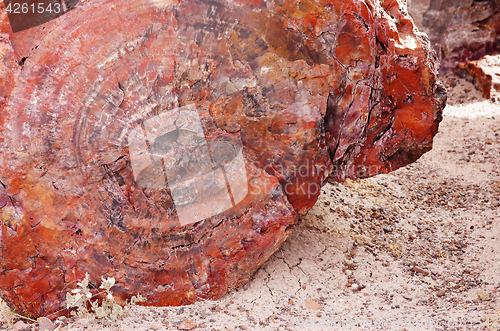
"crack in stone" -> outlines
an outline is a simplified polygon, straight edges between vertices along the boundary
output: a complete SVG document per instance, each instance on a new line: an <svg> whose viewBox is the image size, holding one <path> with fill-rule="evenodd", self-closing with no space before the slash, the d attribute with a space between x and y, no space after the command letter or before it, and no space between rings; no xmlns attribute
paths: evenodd
<svg viewBox="0 0 500 331"><path fill-rule="evenodd" d="M324 245L324 247L323 251L318 254L315 258L317 259L328 251L330 247L326 245Z"/></svg>
<svg viewBox="0 0 500 331"><path fill-rule="evenodd" d="M288 268L290 272L290 276L291 275L297 279L298 285L299 285L297 290L294 293L295 296L302 288L302 283L300 277L299 277L293 273L293 269L297 268L298 269L305 275L305 274L304 270L300 267L300 265L302 262L302 258L299 258L299 262L297 264L290 266L290 265L286 260L283 250L281 249L280 251L282 256L280 257L279 257L275 255L278 259L282 260L283 262Z"/></svg>
<svg viewBox="0 0 500 331"><path fill-rule="evenodd" d="M267 268L262 268L263 271L266 272L267 276L264 280L265 280L265 285L267 288L272 297L274 298L274 295L272 290L269 285L269 282L271 278L271 274L265 269Z"/></svg>

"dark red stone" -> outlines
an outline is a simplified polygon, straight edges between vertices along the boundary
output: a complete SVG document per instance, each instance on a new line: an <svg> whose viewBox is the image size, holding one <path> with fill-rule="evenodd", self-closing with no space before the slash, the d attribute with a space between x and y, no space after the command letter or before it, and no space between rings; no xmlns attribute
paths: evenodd
<svg viewBox="0 0 500 331"><path fill-rule="evenodd" d="M140 292L150 305L182 305L201 299L217 299L246 280L284 241L302 216L313 206L328 175L340 181L385 173L414 161L432 147L446 96L436 77L438 64L423 35L415 35L412 20L395 1L347 0L296 1L92 0L81 3L64 15L34 28L12 33L3 10L1 49L0 188L1 233L0 296L24 314L54 316L63 313L65 295L88 272L92 282L98 283L102 276L116 278L115 292L123 301Z"/></svg>
<svg viewBox="0 0 500 331"><path fill-rule="evenodd" d="M500 95L500 77L497 73L500 66L500 55L495 56L487 56L479 61L474 61L463 63L458 63L453 72L460 77L465 79L473 84L477 90L482 92L482 96L487 99L497 99Z"/></svg>
<svg viewBox="0 0 500 331"><path fill-rule="evenodd" d="M490 99L491 95L492 83L492 75L487 75L481 67L477 65L477 60L472 62L464 63L460 63L455 67L454 73L460 77L466 79L475 85L478 91L481 91L484 98Z"/></svg>

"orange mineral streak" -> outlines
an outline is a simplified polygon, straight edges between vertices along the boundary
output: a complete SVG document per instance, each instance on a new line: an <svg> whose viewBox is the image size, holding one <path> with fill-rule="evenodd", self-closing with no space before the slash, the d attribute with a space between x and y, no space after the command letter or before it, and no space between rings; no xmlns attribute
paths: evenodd
<svg viewBox="0 0 500 331"><path fill-rule="evenodd" d="M200 299L216 299L243 283L273 254L314 204L329 176L340 182L387 172L414 161L431 148L446 96L437 78L437 63L424 37L413 32L413 22L396 1L348 0L313 1L247 0L223 1L96 0L83 2L67 13L47 23L13 34L0 2L0 213L1 219L0 296L25 315L54 317L65 313L64 296L88 273L92 283L99 283L101 276L117 279L113 291L122 303L139 292L146 297L148 305L184 305Z"/></svg>

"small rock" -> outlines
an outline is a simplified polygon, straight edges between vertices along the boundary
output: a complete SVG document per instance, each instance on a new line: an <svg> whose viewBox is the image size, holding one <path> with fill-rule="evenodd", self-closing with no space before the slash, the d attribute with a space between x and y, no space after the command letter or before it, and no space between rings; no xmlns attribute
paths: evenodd
<svg viewBox="0 0 500 331"><path fill-rule="evenodd" d="M436 294L438 297L442 297L446 295L446 290L439 290Z"/></svg>
<svg viewBox="0 0 500 331"><path fill-rule="evenodd" d="M177 329L182 330L192 330L196 328L197 326L197 325L184 321L179 325L178 324Z"/></svg>
<svg viewBox="0 0 500 331"><path fill-rule="evenodd" d="M313 300L306 300L305 305L306 308L310 310L318 310L324 307L323 306L317 302Z"/></svg>
<svg viewBox="0 0 500 331"><path fill-rule="evenodd" d="M40 330L41 331L47 331L45 330L51 331L55 329L55 325L53 324L51 320L45 317L41 317L37 319L37 320Z"/></svg>
<svg viewBox="0 0 500 331"><path fill-rule="evenodd" d="M479 299L482 301L490 301L492 298L491 292L481 292L477 294Z"/></svg>
<svg viewBox="0 0 500 331"><path fill-rule="evenodd" d="M421 267L415 266L412 268L412 272L413 271L417 273L419 273L425 276L431 275L430 274L430 272L428 270L420 268Z"/></svg>
<svg viewBox="0 0 500 331"><path fill-rule="evenodd" d="M29 330L31 327L22 321L19 321L15 323L12 330L19 331Z"/></svg>

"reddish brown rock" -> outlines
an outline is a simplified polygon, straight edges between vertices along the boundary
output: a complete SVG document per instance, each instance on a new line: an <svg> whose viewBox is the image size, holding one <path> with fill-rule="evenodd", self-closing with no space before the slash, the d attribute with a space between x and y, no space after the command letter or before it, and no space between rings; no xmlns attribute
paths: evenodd
<svg viewBox="0 0 500 331"><path fill-rule="evenodd" d="M415 35L412 21L398 2L365 0L273 1L92 0L81 3L65 14L36 27L7 35L2 40L2 96L0 124L0 164L1 252L0 296L24 314L52 316L63 313L65 293L88 273L92 282L99 282L102 276L116 278L115 292L122 301L140 292L150 305L182 305L204 298L216 299L242 283L282 244L298 221L315 202L329 174L339 181L388 172L413 161L431 148L445 102L445 92L436 78L436 61L423 34Z"/></svg>
<svg viewBox="0 0 500 331"><path fill-rule="evenodd" d="M477 90L481 91L484 98L488 99L492 98L496 99L500 97L500 75L498 74L500 67L500 55L495 56L488 56L478 61L473 61L465 63L458 63L453 72L460 77L465 79L474 84Z"/></svg>
<svg viewBox="0 0 500 331"><path fill-rule="evenodd" d="M410 13L414 19L417 26L429 35L431 42L442 62L441 73L445 74L453 70L458 63L462 63L479 60L486 55L500 54L500 2L496 0L409 0L408 5Z"/></svg>
<svg viewBox="0 0 500 331"><path fill-rule="evenodd" d="M478 65L477 61L472 61L474 62L460 63L454 68L454 73L460 77L465 79L474 84L477 90L481 91L484 98L489 99L491 96L492 80L492 76L485 73L483 69Z"/></svg>

